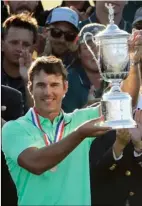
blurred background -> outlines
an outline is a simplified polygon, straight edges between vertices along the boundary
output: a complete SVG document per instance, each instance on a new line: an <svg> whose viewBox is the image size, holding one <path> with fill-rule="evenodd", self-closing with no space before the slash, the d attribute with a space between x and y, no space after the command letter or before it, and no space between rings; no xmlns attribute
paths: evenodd
<svg viewBox="0 0 142 206"><path fill-rule="evenodd" d="M55 7L61 4L62 0L42 0L42 3L45 10L47 10L51 8ZM89 1L92 6L93 4L93 0L91 0Z"/></svg>

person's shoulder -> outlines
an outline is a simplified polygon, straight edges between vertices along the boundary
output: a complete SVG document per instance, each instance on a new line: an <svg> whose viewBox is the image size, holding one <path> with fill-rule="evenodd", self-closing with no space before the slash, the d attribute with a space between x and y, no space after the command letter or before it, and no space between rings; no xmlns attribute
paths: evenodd
<svg viewBox="0 0 142 206"><path fill-rule="evenodd" d="M88 120L92 119L97 118L100 116L100 106L95 106L97 107L88 107L80 109L76 109L71 113L66 114L65 112L66 117L72 118L73 119L77 119L75 120L80 119L85 120L89 119Z"/></svg>
<svg viewBox="0 0 142 206"><path fill-rule="evenodd" d="M8 95L9 96L10 94L12 99L12 96L14 100L16 96L16 98L21 98L22 96L21 92L15 89L8 86L1 85L1 88L2 92L5 96Z"/></svg>
<svg viewBox="0 0 142 206"><path fill-rule="evenodd" d="M2 129L2 131L6 131L5 130L9 132L16 130L14 129L19 129L20 127L20 123L21 121L25 122L26 121L25 116L20 117L18 118L19 119L7 121L4 125Z"/></svg>
<svg viewBox="0 0 142 206"><path fill-rule="evenodd" d="M6 122L2 128L2 139L6 137L11 136L12 133L20 129L19 125L16 120L13 120Z"/></svg>

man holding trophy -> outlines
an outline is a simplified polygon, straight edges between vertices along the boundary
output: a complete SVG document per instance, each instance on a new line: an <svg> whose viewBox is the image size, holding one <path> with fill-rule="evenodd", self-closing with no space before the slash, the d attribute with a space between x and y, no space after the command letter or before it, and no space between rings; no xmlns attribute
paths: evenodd
<svg viewBox="0 0 142 206"><path fill-rule="evenodd" d="M94 142L96 155L92 156L91 170L98 181L93 192L93 179L91 180L92 192L96 196L93 200L93 205L111 205L116 206L119 199L124 199L125 204L117 204L120 206L129 205L128 194L134 196L135 191L129 188L129 193L123 198L124 189L122 184L124 174L128 177L124 184L130 183L131 172L134 182L139 183L136 201L141 195L141 191L142 165L140 160L142 156L141 139L142 129L141 131L142 116L141 111L135 111L135 122L132 118L131 105L131 97L127 94L120 92L119 83L122 79L127 77L129 67L128 42L128 34L121 31L113 24L113 12L112 7L109 7L110 11L110 25L102 33L98 34L97 41L92 38L99 48L99 53L97 63L100 73L105 80L110 80L114 87L111 92L103 97L102 109L105 108L105 111L102 111L105 117L105 123L98 106L94 108L86 108L81 110L77 110L69 114L64 113L61 109L62 100L67 92L68 86L66 69L64 67L61 60L52 56L37 58L30 68L28 73L29 83L29 90L34 101L34 108L31 108L26 115L14 121L10 121L4 125L2 133L2 148L6 157L7 163L18 192L18 205L86 205L90 205L90 188L89 165L89 158L88 154L92 141L91 137L98 137ZM141 31L138 33L134 32L135 39L130 40L132 46L138 44L142 44ZM138 59L133 58L130 66L135 67L139 64L140 52L138 49L136 55ZM131 130L117 130L116 135L116 142L115 139L115 132L109 130L131 127L135 127L137 121L138 128ZM130 149L125 156L125 148L130 144ZM116 189L111 187L111 180L114 187L117 179ZM128 163L129 169L125 171L125 164ZM115 167L118 167L118 173L114 173ZM103 63L104 70L101 72L101 64ZM115 196L115 202L110 201ZM108 190L107 197L103 196ZM138 204L131 204L131 206L138 206ZM120 165L122 159L124 165ZM116 57L116 64L113 58ZM108 136L103 136L106 132ZM115 161L115 165L110 165ZM109 62L107 57L111 58ZM132 139L132 143L128 144ZM116 104L116 109L113 105ZM102 127L99 122L102 122ZM112 112L110 111L110 104Z"/></svg>
<svg viewBox="0 0 142 206"><path fill-rule="evenodd" d="M102 112L105 117L105 122L102 122L102 125L108 125L117 130L115 131L111 131L97 139L93 143L90 152L91 186L92 206L137 206L141 205L142 177L142 111L139 109L134 112L132 111L132 100L130 96L123 91L128 91L128 88L124 87L128 84L121 85L123 92L120 89L120 84L123 79L127 80L129 69L139 69L142 56L142 31L133 31L131 36L127 33L121 30L114 24L113 19L114 11L112 5L105 5L109 10L109 17L110 23L104 31L99 33L95 37L90 33L86 33L84 36L84 40L86 45L96 61L97 66L101 76L104 81L110 82L112 86L111 91L103 95L101 105ZM90 36L94 44L98 46L98 52L97 59L87 41ZM133 92L134 85L130 85L129 89ZM133 105L136 106L136 101ZM132 75L131 71L129 75ZM134 115L134 121L133 118L133 113ZM137 93L135 97L139 94Z"/></svg>

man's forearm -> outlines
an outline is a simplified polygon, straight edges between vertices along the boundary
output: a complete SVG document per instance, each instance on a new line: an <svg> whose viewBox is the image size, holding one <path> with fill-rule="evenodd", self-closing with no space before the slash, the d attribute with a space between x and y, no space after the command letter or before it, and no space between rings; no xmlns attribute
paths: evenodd
<svg viewBox="0 0 142 206"><path fill-rule="evenodd" d="M129 75L126 80L123 81L121 87L122 91L125 92L129 93L131 95L132 99L132 104L134 108L137 104L137 101L138 99L140 86L141 82L140 70L140 66L138 63L136 66L132 66L130 70Z"/></svg>
<svg viewBox="0 0 142 206"><path fill-rule="evenodd" d="M40 149L31 148L27 149L19 155L18 160L19 165L24 168L33 173L39 175L48 170L52 168L58 164L68 156L84 139L86 137L82 137L79 133L78 131L74 131L65 138L57 143L51 145ZM30 150L33 149L32 151Z"/></svg>

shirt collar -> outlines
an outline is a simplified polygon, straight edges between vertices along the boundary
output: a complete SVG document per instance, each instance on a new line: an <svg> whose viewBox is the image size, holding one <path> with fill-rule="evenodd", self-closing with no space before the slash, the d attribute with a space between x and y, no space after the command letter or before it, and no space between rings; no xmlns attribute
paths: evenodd
<svg viewBox="0 0 142 206"><path fill-rule="evenodd" d="M65 123L66 124L67 124L71 122L71 116L66 114L65 114L63 110L61 110L60 114L56 117L55 118L53 122L53 124L55 124L59 122L62 117L62 115ZM51 122L49 119L42 116L38 115L40 122L41 125L46 122L48 123L52 123ZM25 117L31 121L32 121L31 110L32 109L31 107L27 113L26 113Z"/></svg>

